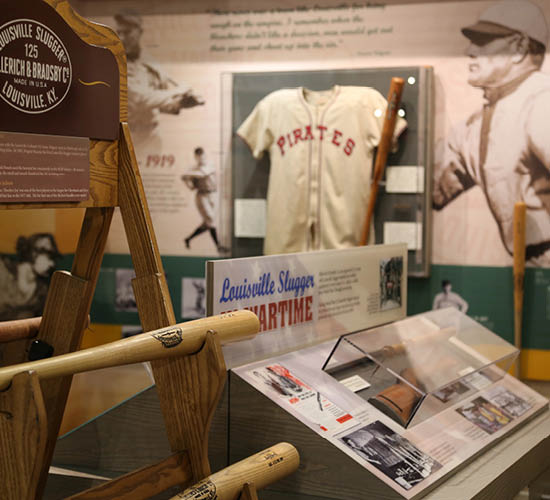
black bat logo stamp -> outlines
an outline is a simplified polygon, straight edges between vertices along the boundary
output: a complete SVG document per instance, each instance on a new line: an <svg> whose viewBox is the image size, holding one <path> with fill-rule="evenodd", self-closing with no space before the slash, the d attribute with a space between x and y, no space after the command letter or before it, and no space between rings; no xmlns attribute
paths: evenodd
<svg viewBox="0 0 550 500"><path fill-rule="evenodd" d="M178 494L178 497L184 500L217 500L218 498L216 487L211 480L205 480L196 487L186 493L182 493Z"/></svg>
<svg viewBox="0 0 550 500"><path fill-rule="evenodd" d="M150 334L157 340L160 341L165 348L170 348L175 347L181 343L182 339L182 332L181 328L175 328L171 329L163 330Z"/></svg>

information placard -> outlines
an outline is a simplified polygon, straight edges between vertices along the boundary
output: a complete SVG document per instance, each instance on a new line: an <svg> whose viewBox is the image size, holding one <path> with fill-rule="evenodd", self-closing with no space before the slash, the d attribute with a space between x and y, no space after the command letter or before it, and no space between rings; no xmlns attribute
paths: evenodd
<svg viewBox="0 0 550 500"><path fill-rule="evenodd" d="M0 0L0 131L79 136L96 139L111 140L118 138L119 124L119 70L114 54L107 48L91 45L83 41L59 13L46 2L39 0Z"/></svg>
<svg viewBox="0 0 550 500"><path fill-rule="evenodd" d="M0 202L10 203L79 201L86 200L89 195L89 140L86 138L14 133L0 133Z"/></svg>
<svg viewBox="0 0 550 500"><path fill-rule="evenodd" d="M246 308L257 314L260 322L260 335L244 344L237 343L223 347L227 366L231 367L309 345L347 333L401 319L406 315L406 285L407 249L404 244L396 244L292 254L212 261L207 262L207 314L212 315Z"/></svg>

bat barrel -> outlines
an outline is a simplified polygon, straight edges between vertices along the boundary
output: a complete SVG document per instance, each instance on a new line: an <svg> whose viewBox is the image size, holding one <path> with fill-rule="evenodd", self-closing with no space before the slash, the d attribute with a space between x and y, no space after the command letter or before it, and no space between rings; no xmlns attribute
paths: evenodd
<svg viewBox="0 0 550 500"><path fill-rule="evenodd" d="M382 177L388 154L391 149L399 105L401 101L404 83L404 79L397 77L392 77L390 85L390 89L388 95L388 103L385 115L381 136L375 161L374 170L366 216L361 234L360 245L367 245L371 222L374 212L375 205L378 192L378 185Z"/></svg>
<svg viewBox="0 0 550 500"><path fill-rule="evenodd" d="M108 344L46 359L15 365L0 369L0 391L8 387L14 375L26 371L35 371L40 379L70 375L86 371L153 360L162 358L189 355L200 350L209 331L216 331L222 345L253 337L259 330L259 320L253 312L243 310L179 324L148 332Z"/></svg>
<svg viewBox="0 0 550 500"><path fill-rule="evenodd" d="M245 483L253 483L257 489L261 489L281 479L294 472L299 467L299 455L295 447L288 443L281 442L275 445L241 461L229 466L218 472L213 474L174 497L171 500L190 500L200 498L215 498L219 500L237 500L239 497Z"/></svg>

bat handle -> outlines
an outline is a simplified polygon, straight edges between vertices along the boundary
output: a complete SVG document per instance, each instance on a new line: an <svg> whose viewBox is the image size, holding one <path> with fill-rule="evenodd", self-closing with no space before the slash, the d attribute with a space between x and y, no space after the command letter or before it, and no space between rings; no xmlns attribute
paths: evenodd
<svg viewBox="0 0 550 500"><path fill-rule="evenodd" d="M517 202L514 207L513 230L514 243L513 264L514 290L514 344L520 351L515 367L515 376L519 378L520 372L520 361L522 341L522 328L524 288L525 261L526 239L526 204L523 202Z"/></svg>
<svg viewBox="0 0 550 500"><path fill-rule="evenodd" d="M0 343L23 339L31 338L35 337L38 333L42 317L35 317L26 319L0 322Z"/></svg>

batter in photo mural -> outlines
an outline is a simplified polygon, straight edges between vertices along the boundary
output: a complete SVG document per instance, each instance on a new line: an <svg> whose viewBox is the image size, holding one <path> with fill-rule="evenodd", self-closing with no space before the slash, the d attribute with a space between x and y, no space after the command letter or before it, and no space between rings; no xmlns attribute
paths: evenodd
<svg viewBox="0 0 550 500"><path fill-rule="evenodd" d="M527 262L534 266L550 267L550 143L548 129L550 110L550 75L541 72L548 41L548 30L544 14L536 5L526 0L505 0L492 5L481 14L477 22L462 28L462 33L468 40L468 84L483 91L483 102L479 109L465 121L454 125L446 145L443 161L436 169L433 202L435 210L453 210L453 200L477 184L483 192L489 209L498 227L501 243L511 256L513 251L513 211L515 202L523 201L527 204L526 253ZM485 242L484 251L491 250L490 242Z"/></svg>
<svg viewBox="0 0 550 500"><path fill-rule="evenodd" d="M216 174L215 168L207 161L206 153L202 147L197 147L194 151L195 165L182 175L181 179L190 190L195 192L195 201L197 209L200 214L203 222L188 236L184 240L186 248L190 249L191 241L204 232L208 231L219 252L225 252L228 250L221 246L218 240L215 224L215 204L214 195L217 191Z"/></svg>

